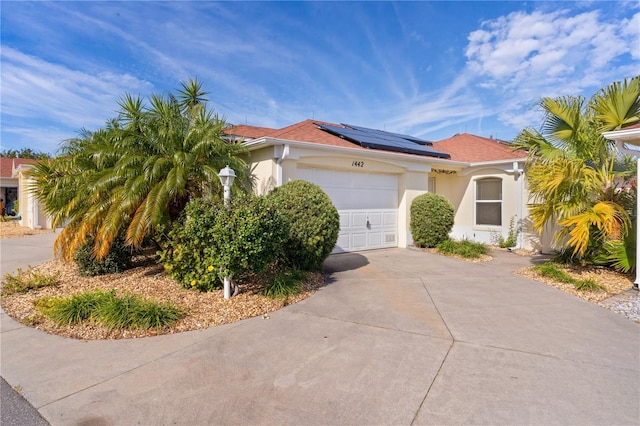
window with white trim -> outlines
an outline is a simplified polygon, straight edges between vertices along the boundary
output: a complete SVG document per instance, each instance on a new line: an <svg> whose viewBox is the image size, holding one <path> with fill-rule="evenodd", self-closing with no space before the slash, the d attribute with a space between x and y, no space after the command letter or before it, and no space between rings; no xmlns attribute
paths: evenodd
<svg viewBox="0 0 640 426"><path fill-rule="evenodd" d="M475 204L476 208L475 221L476 225L502 226L502 179L498 178L484 178L476 181L476 195Z"/></svg>

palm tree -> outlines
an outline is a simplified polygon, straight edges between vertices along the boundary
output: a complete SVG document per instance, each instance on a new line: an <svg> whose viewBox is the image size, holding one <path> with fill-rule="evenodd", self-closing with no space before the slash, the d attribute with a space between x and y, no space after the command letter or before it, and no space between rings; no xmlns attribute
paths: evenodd
<svg viewBox="0 0 640 426"><path fill-rule="evenodd" d="M621 160L616 155L614 143L603 138L602 132L638 122L640 118L640 76L620 83L616 82L601 90L588 101L580 96L568 96L557 98L543 98L540 103L545 115L541 131L529 128L522 131L514 140L514 147L529 150L528 176L531 197L530 212L534 228L541 232L547 223L555 223L561 227L555 234L556 242L568 237L567 244L573 248L574 255L584 256L590 244L594 239L602 243L623 238L627 234L631 221L625 198L629 196L622 188L632 175L630 170L620 169Z"/></svg>
<svg viewBox="0 0 640 426"><path fill-rule="evenodd" d="M67 223L56 242L56 248L67 258L71 258L76 249L91 236L95 237L94 253L98 259L105 256L115 238L123 235L128 245L139 248L146 236L155 236L178 217L190 199L218 193L221 189L217 174L222 167L230 165L240 177L238 186L248 179L247 165L241 156L247 152L240 142L229 142L223 138L223 132L228 125L224 119L206 108L206 98L200 82L193 79L184 83L176 95L152 95L146 108L142 99L127 94L119 101L120 111L118 118L108 121L104 128L94 132L83 131L79 138L66 141L63 147L63 155L49 163L42 163L36 168L34 192L43 202L48 213L52 215L55 224Z"/></svg>

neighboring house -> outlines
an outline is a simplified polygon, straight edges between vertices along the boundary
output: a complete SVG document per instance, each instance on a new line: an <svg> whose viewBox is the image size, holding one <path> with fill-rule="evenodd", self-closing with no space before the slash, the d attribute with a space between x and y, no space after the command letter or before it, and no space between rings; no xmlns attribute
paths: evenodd
<svg viewBox="0 0 640 426"><path fill-rule="evenodd" d="M410 206L415 197L427 192L442 194L454 204L455 224L451 236L490 243L500 236L507 237L511 220L523 229L518 242L518 247L542 251L549 248L530 228L527 211L528 193L523 173L526 154L521 151L513 151L508 143L466 134L458 135L439 142L431 142L408 136L350 125L328 123L315 120L306 120L281 129L273 129L239 125L226 130L229 137L243 138L251 153L249 161L258 191L264 193L291 180L302 179L318 184L329 196L340 213L341 228L336 251L352 251L391 247L406 247L412 244L410 229Z"/></svg>
<svg viewBox="0 0 640 426"><path fill-rule="evenodd" d="M628 145L640 147L640 124L635 124L637 125L629 126L621 130L612 131L603 133L604 137L615 142L620 153L632 155L632 156L637 158L638 170L637 168L636 184L640 184L640 148L632 149L628 148ZM634 282L634 288L638 290L640 283L640 268L636 267L636 278ZM636 247L638 247L638 241L640 241L640 226L636 226ZM636 250L636 265L640 265L640 250ZM637 197L637 211L640 212L640 197Z"/></svg>
<svg viewBox="0 0 640 426"><path fill-rule="evenodd" d="M16 218L21 225L34 229L47 229L51 228L51 219L46 215L36 197L29 193L28 188L31 181L30 174L38 160L31 159L11 158L0 157L0 198L2 198L6 214L14 215L14 208L17 201L18 207Z"/></svg>

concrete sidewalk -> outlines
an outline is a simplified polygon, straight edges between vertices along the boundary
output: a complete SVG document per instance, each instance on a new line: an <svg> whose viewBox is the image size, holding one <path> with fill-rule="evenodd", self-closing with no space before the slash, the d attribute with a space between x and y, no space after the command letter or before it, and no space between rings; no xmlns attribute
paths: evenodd
<svg viewBox="0 0 640 426"><path fill-rule="evenodd" d="M482 424L637 424L640 417L640 326L622 316L511 272L531 260L505 252L497 252L495 261L475 264L413 250L393 249L331 256L326 263L329 284L309 299L271 314L269 319L256 318L206 330L150 338L113 341L82 341L53 336L21 325L1 313L2 375L10 385L20 387L25 398L53 425L94 424Z"/></svg>

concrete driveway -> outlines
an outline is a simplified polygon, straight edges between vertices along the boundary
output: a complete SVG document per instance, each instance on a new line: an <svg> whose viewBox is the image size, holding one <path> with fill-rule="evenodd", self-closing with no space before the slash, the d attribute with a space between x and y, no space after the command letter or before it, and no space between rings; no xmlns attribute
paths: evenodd
<svg viewBox="0 0 640 426"><path fill-rule="evenodd" d="M493 262L476 264L412 250L392 249L331 256L326 263L328 285L311 298L270 315L269 320L258 317L229 325L175 335L119 341L81 341L49 335L21 325L1 313L2 375L11 386L19 386L25 396L52 425L262 424L638 424L640 417L640 326L630 320L555 289L513 274L513 270L526 265L531 259L500 251Z"/></svg>

